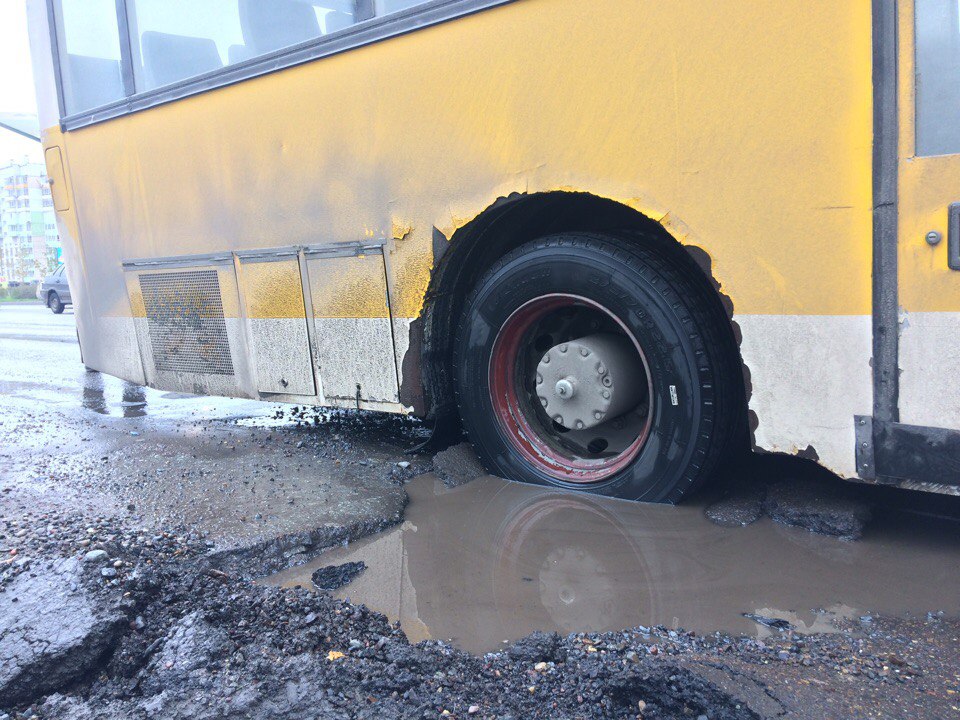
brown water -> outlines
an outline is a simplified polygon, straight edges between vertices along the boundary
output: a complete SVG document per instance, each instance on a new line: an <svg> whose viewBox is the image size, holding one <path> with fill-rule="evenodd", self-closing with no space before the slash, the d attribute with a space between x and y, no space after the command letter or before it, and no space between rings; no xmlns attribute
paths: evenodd
<svg viewBox="0 0 960 720"><path fill-rule="evenodd" d="M349 546L328 551L310 563L264 579L269 584L312 588L311 573L318 567L363 559L369 568L336 594L398 619L410 640L443 639L472 652L487 652L536 630L569 632L614 630L641 625L663 625L705 632L717 630L763 637L773 631L743 617L744 612L787 619L801 632L831 632L834 617L858 617L867 613L918 614L941 610L953 615L960 613L960 534L956 523L908 514L884 513L857 543L821 537L763 519L746 528L727 529L711 524L697 504L675 507L618 501L512 483L488 477L451 490L428 474L407 485L411 497L404 524Z"/></svg>

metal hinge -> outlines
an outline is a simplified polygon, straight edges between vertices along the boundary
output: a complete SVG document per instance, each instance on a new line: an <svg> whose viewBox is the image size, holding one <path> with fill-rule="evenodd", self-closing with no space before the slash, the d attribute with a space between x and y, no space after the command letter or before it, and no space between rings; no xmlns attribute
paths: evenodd
<svg viewBox="0 0 960 720"><path fill-rule="evenodd" d="M855 416L855 454L857 474L860 478L870 480L876 479L876 472L874 456L873 429L873 418L869 416Z"/></svg>

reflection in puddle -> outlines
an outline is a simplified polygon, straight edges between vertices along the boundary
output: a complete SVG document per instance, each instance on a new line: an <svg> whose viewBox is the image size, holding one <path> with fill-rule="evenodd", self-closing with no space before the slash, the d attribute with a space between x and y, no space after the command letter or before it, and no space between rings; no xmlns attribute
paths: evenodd
<svg viewBox="0 0 960 720"><path fill-rule="evenodd" d="M274 417L282 411L263 402L232 398L203 396L174 392L161 392L87 369L81 376L81 407L101 415L128 418L142 418L149 413L153 418L191 416L224 419L253 427L260 426L261 421L270 419L266 414L271 413ZM271 427L268 423L262 427Z"/></svg>
<svg viewBox="0 0 960 720"><path fill-rule="evenodd" d="M145 417L147 401L144 388L135 384L110 378L108 387L104 376L99 372L91 371L84 374L82 390L82 406L99 414L106 415L116 415L127 418ZM120 387L120 399L114 407L107 399L108 392L114 397L118 383Z"/></svg>
<svg viewBox="0 0 960 720"><path fill-rule="evenodd" d="M743 617L742 612L786 619L800 632L832 631L831 619L873 612L893 614L942 610L955 615L960 609L960 540L954 524L905 515L877 520L862 540L853 544L762 521L746 528L725 529L708 522L698 505L675 507L612 500L483 478L451 491L429 474L407 485L411 497L404 524L346 547L328 551L312 562L265 579L270 584L311 587L310 576L317 567L357 560L366 562L368 570L337 593L400 620L410 640L444 639L473 652L491 651L536 629L568 632L613 630L640 625L662 625L706 632L717 630L765 636L776 632Z"/></svg>

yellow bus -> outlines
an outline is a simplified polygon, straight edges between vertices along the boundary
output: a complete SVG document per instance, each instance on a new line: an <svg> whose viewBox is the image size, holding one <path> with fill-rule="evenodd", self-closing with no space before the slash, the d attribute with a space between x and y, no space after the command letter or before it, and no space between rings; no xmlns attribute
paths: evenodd
<svg viewBox="0 0 960 720"><path fill-rule="evenodd" d="M739 448L801 455L849 479L956 493L960 488L960 8L958 0L170 0L27 0L42 137L86 365L158 389L415 414L444 429L461 422L489 470L508 478L651 501L679 502Z"/></svg>

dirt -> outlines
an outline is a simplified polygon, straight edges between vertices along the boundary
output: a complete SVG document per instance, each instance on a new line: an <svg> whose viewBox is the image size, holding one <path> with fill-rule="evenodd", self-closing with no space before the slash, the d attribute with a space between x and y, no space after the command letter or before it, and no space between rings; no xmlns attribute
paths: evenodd
<svg viewBox="0 0 960 720"><path fill-rule="evenodd" d="M480 476L484 475L485 471L470 444L465 442L450 447L439 452L433 457L433 469L448 487L456 487L467 483Z"/></svg>
<svg viewBox="0 0 960 720"><path fill-rule="evenodd" d="M937 502L937 516L894 512L903 495L886 504L869 494L875 515L856 542L824 537L762 517L724 529L705 520L706 498L678 508L644 506L519 486L490 478L446 484L429 473L437 458L406 453L426 436L416 422L367 414L269 408L250 402L159 393L82 371L74 345L7 340L0 344L0 432L0 606L2 610L0 720L27 718L516 718L948 717L958 712L960 633L956 605L957 511L949 502ZM370 567L338 591L278 586L253 581L264 573L362 562ZM416 613L378 612L364 586ZM470 458L461 447L453 465L463 468ZM377 546L370 559L348 556ZM851 604L819 609L841 596Z"/></svg>
<svg viewBox="0 0 960 720"><path fill-rule="evenodd" d="M361 561L323 567L316 570L311 574L311 579L315 587L321 590L336 590L349 583L366 569L366 564Z"/></svg>
<svg viewBox="0 0 960 720"><path fill-rule="evenodd" d="M876 717L902 717L907 705L913 717L945 717L958 684L957 622L934 616L914 622L869 618L835 634L801 637L785 631L762 641L719 634L700 635L659 627L643 627L612 633L534 634L494 654L473 655L433 640L410 646L401 629L373 611L324 594L264 587L207 569L190 559L152 562L127 574L116 594L125 598L126 630L95 672L30 705L13 707L14 717L69 718L187 717L298 718L397 718L420 717L553 718L660 718L855 717L867 710Z"/></svg>

